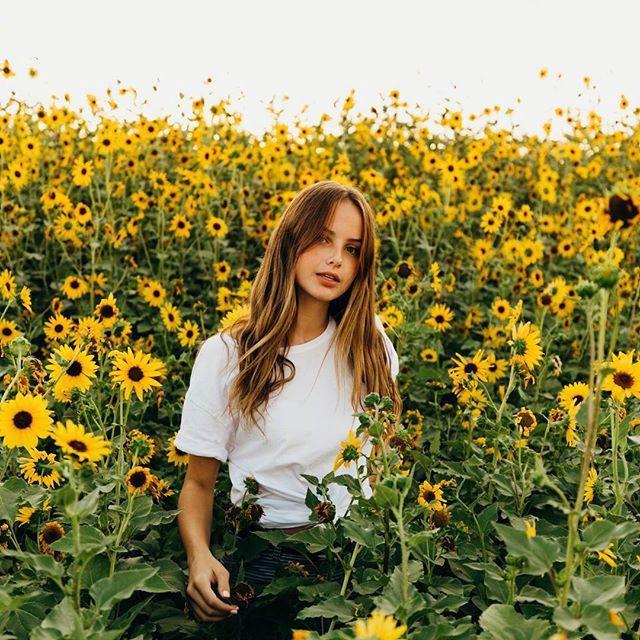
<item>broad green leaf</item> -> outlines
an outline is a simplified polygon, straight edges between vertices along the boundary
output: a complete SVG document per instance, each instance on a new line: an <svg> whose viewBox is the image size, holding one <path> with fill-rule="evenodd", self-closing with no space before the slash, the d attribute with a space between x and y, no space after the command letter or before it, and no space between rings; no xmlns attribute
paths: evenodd
<svg viewBox="0 0 640 640"><path fill-rule="evenodd" d="M100 580L91 586L90 593L98 608L105 611L110 609L118 602L128 598L132 595L134 591L142 589L148 579L157 573L158 568L146 565L135 568L119 571L112 576Z"/></svg>
<svg viewBox="0 0 640 640"><path fill-rule="evenodd" d="M592 523L583 530L582 538L590 550L602 550L608 547L609 543L613 540L619 540L631 534L637 534L640 530L640 525L633 522L623 522L618 524L605 520L599 520Z"/></svg>
<svg viewBox="0 0 640 640"><path fill-rule="evenodd" d="M358 605L357 603L346 600L344 596L340 595L336 595L329 598L323 602L303 609L297 614L297 619L304 619L321 617L325 617L331 619L336 619L344 623L349 622L354 619L354 613Z"/></svg>
<svg viewBox="0 0 640 640"><path fill-rule="evenodd" d="M606 606L610 608L624 607L625 581L625 576L601 575L587 579L583 579L575 576L572 581L572 596L581 606L592 605L597 605Z"/></svg>
<svg viewBox="0 0 640 640"><path fill-rule="evenodd" d="M291 535L287 535L286 539L293 542L303 542L311 553L317 553L332 546L336 538L335 530L329 526L323 525L318 525Z"/></svg>
<svg viewBox="0 0 640 640"><path fill-rule="evenodd" d="M505 604L492 604L482 614L479 619L480 626L496 640L542 640L547 638L551 631L549 623L545 620L534 618L528 619L516 611L513 606Z"/></svg>
<svg viewBox="0 0 640 640"><path fill-rule="evenodd" d="M358 523L352 520L347 519L343 519L342 524L346 535L349 539L359 543L367 549L374 549L377 544L377 538L380 538L376 534L374 526L370 524L368 526L362 523Z"/></svg>
<svg viewBox="0 0 640 640"><path fill-rule="evenodd" d="M81 620L74 608L71 598L65 597L62 601L55 606L40 625L42 629L52 629L61 633L63 638L82 638L84 634L82 633L83 629Z"/></svg>
<svg viewBox="0 0 640 640"><path fill-rule="evenodd" d="M61 579L64 575L64 566L58 562L50 554L39 554L13 550L3 550L2 555L15 558L23 562L39 574L55 579Z"/></svg>
<svg viewBox="0 0 640 640"><path fill-rule="evenodd" d="M524 557L528 564L520 570L521 573L531 575L544 575L552 566L555 561L559 559L561 552L560 546L557 540L537 536L529 537L525 532L506 525L494 523L494 527L505 543L508 552L515 557Z"/></svg>

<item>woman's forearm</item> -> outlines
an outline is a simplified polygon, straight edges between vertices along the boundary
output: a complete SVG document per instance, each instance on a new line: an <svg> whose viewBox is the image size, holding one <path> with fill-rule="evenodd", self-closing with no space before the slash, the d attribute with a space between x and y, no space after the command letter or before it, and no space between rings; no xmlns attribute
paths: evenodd
<svg viewBox="0 0 640 640"><path fill-rule="evenodd" d="M197 483L186 480L181 491L178 502L178 508L182 510L178 516L179 530L189 562L195 555L209 550L211 531L211 523L213 510L214 488L205 488Z"/></svg>

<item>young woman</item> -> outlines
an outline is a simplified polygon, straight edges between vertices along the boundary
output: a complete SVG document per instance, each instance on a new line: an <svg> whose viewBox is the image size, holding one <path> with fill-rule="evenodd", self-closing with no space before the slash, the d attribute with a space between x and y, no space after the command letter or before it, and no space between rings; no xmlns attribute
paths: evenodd
<svg viewBox="0 0 640 640"><path fill-rule="evenodd" d="M400 414L402 405L395 383L399 365L397 354L375 311L375 220L368 202L359 190L333 181L320 181L300 191L283 214L268 243L264 257L252 287L248 312L202 343L193 366L175 446L191 455L179 501L179 529L187 554L189 574L187 594L196 616L203 621L219 621L237 612L237 607L222 600L231 592L229 570L209 549L215 483L221 463L228 462L231 482L231 502L239 505L245 492L245 479L251 476L259 485L258 503L264 511L258 526L291 534L313 525L305 499L310 484L300 474L309 474L321 478L334 469L334 462L351 427L355 431L364 396L374 391L394 399L394 410ZM293 553L269 548L245 567L245 581L254 585L269 582L278 566L293 557ZM336 519L345 515L351 496L344 485L331 484L329 488ZM356 475L354 463L335 471ZM368 438L361 449L366 455L372 451ZM362 483L368 498L372 491L367 479Z"/></svg>

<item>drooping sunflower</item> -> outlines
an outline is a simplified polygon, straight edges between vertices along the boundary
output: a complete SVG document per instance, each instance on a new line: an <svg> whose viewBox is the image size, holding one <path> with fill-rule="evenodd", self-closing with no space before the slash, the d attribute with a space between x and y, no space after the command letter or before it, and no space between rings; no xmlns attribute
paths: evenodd
<svg viewBox="0 0 640 640"><path fill-rule="evenodd" d="M625 402L630 396L640 397L640 362L633 362L634 349L629 352L614 354L611 362L607 363L606 367L615 370L605 377L602 383L602 390L611 392L613 398L619 402Z"/></svg>
<svg viewBox="0 0 640 640"><path fill-rule="evenodd" d="M63 526L56 521L50 521L44 525L38 537L39 552L53 555L53 551L48 547L59 539L65 534L65 530Z"/></svg>
<svg viewBox="0 0 640 640"><path fill-rule="evenodd" d="M188 464L189 460L189 454L181 450L176 447L173 441L168 444L167 460L176 466L180 467Z"/></svg>
<svg viewBox="0 0 640 640"><path fill-rule="evenodd" d="M56 422L56 427L52 434L55 443L60 447L64 454L75 460L82 462L97 462L103 457L109 454L111 443L99 435L95 435L86 431L83 425L67 419L64 425L60 422Z"/></svg>
<svg viewBox="0 0 640 640"><path fill-rule="evenodd" d="M22 447L29 449L37 446L39 438L45 438L50 432L53 421L51 415L51 410L47 408L47 401L43 396L18 393L14 399L0 403L0 434L3 438L3 444L9 448Z"/></svg>
<svg viewBox="0 0 640 640"><path fill-rule="evenodd" d="M391 615L386 615L380 611L374 610L367 620L357 620L353 628L355 632L355 639L374 638L384 640L398 640L403 637L407 629L406 625L397 626L397 620Z"/></svg>
<svg viewBox="0 0 640 640"><path fill-rule="evenodd" d="M131 493L142 493L148 489L152 481L152 475L147 467L139 466L134 466L127 474L125 478L125 482L128 488Z"/></svg>
<svg viewBox="0 0 640 640"><path fill-rule="evenodd" d="M88 390L92 384L92 378L95 378L98 367L94 360L92 355L78 347L74 348L69 345L61 345L50 357L48 363L45 367L49 372L49 378L53 385L54 396L62 401L71 399L70 392L76 388L83 392Z"/></svg>
<svg viewBox="0 0 640 640"><path fill-rule="evenodd" d="M137 429L133 429L127 434L128 446L128 452L135 456L137 462L141 464L147 464L155 452L156 447L153 439L148 436Z"/></svg>
<svg viewBox="0 0 640 640"><path fill-rule="evenodd" d="M543 354L540 344L541 337L539 329L534 325L529 322L523 323L522 322L512 328L512 338L508 343L513 346L514 352L512 359L512 363L519 363L525 366L528 370L532 370L541 361Z"/></svg>
<svg viewBox="0 0 640 640"><path fill-rule="evenodd" d="M342 440L340 451L335 459L333 469L334 472L342 466L348 467L350 463L357 460L360 454L362 443L360 439L355 437L353 429L349 429L348 440Z"/></svg>
<svg viewBox="0 0 640 640"><path fill-rule="evenodd" d="M50 488L55 486L61 482L61 477L56 468L57 462L54 454L36 449L29 450L30 457L24 457L20 459L20 472L30 484L37 484Z"/></svg>
<svg viewBox="0 0 640 640"><path fill-rule="evenodd" d="M593 466L589 470L588 476L584 488L584 501L588 504L592 502L594 498L595 491L595 487L597 483L598 479L598 475L596 470Z"/></svg>
<svg viewBox="0 0 640 640"><path fill-rule="evenodd" d="M110 352L113 358L113 369L110 373L114 383L119 383L124 393L124 397L128 400L133 390L139 399L142 400L144 391L148 390L155 386L162 386L156 378L165 374L165 364L153 357L138 350L134 353L129 346L126 352L115 351Z"/></svg>
<svg viewBox="0 0 640 640"><path fill-rule="evenodd" d="M523 438L528 438L530 434L535 428L537 425L537 420L534 413L530 410L522 406L514 415L514 422L518 425L520 433Z"/></svg>

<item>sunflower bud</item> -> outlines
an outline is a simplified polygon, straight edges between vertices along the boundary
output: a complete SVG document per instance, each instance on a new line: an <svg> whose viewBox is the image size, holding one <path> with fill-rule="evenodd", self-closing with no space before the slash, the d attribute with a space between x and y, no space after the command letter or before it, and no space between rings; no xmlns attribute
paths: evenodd
<svg viewBox="0 0 640 640"><path fill-rule="evenodd" d="M30 353L31 345L29 341L23 336L18 336L11 341L8 346L8 352L13 356L22 358Z"/></svg>
<svg viewBox="0 0 640 640"><path fill-rule="evenodd" d="M594 296L598 289L598 285L594 282L590 280L583 280L576 285L576 291L581 299L589 299Z"/></svg>
<svg viewBox="0 0 640 640"><path fill-rule="evenodd" d="M601 288L608 289L612 289L616 284L620 276L620 270L614 265L603 265L597 268L595 272L595 281Z"/></svg>

